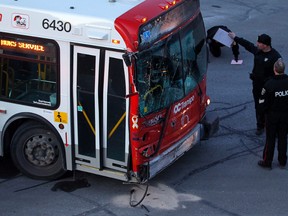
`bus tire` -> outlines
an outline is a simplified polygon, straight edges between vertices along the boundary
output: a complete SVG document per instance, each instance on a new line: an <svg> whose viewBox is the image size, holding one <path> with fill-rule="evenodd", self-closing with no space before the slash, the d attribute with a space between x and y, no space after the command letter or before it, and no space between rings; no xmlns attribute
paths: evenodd
<svg viewBox="0 0 288 216"><path fill-rule="evenodd" d="M16 167L25 175L34 179L49 180L56 179L60 177L65 173L63 151L62 153L61 143L53 131L49 129L42 124L35 122L27 122L18 128L15 133L12 139L11 146L11 155Z"/></svg>

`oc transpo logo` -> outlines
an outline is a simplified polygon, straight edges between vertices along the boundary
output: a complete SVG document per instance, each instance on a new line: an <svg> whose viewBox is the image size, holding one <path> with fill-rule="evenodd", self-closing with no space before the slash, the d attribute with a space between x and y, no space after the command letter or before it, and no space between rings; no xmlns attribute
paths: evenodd
<svg viewBox="0 0 288 216"><path fill-rule="evenodd" d="M29 16L24 14L12 14L12 26L16 28L28 29L29 27Z"/></svg>
<svg viewBox="0 0 288 216"><path fill-rule="evenodd" d="M0 23L2 20L2 14L0 12Z"/></svg>
<svg viewBox="0 0 288 216"><path fill-rule="evenodd" d="M185 101L183 101L175 105L173 110L174 112L174 114L176 114L187 107L188 106L193 103L194 99L194 94L193 96L189 98Z"/></svg>

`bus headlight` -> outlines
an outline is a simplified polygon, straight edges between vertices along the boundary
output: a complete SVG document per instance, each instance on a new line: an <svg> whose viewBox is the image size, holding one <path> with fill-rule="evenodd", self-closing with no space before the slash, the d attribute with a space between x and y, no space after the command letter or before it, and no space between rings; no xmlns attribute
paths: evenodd
<svg viewBox="0 0 288 216"><path fill-rule="evenodd" d="M206 106L209 106L211 102L210 98L208 97L207 96L206 102Z"/></svg>

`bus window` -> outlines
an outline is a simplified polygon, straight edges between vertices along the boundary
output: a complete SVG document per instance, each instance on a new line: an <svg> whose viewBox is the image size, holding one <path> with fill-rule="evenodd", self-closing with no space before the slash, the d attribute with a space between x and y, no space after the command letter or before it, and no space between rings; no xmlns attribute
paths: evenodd
<svg viewBox="0 0 288 216"><path fill-rule="evenodd" d="M139 110L142 115L146 115L169 106L171 104L181 99L192 91L202 79L206 71L206 52L203 35L205 36L205 32L203 24L200 17L198 18L178 33L160 42L148 49L139 53L136 59L137 81L137 86L140 96L140 103Z"/></svg>
<svg viewBox="0 0 288 216"><path fill-rule="evenodd" d="M1 81L0 85L1 89L0 96L1 100L10 100L8 101L37 106L54 107L57 103L57 84L58 80L57 55L58 48L54 43L48 40L41 40L32 38L27 39L22 36L10 36L2 34L0 36L0 75Z"/></svg>
<svg viewBox="0 0 288 216"><path fill-rule="evenodd" d="M108 76L109 82L108 88L107 109L107 127L108 131L107 138L108 136L107 145L107 157L116 160L125 161L125 123L124 118L126 114L126 100L125 95L126 97L125 85L124 68L122 59L111 58L109 60L109 78Z"/></svg>
<svg viewBox="0 0 288 216"><path fill-rule="evenodd" d="M183 51L183 62L184 82L185 92L186 94L192 91L197 85L201 80L206 72L207 64L207 50L204 45L205 40L203 32L205 31L203 26L203 22L201 22L200 15L198 18L180 33L182 49Z"/></svg>
<svg viewBox="0 0 288 216"><path fill-rule="evenodd" d="M78 53L77 58L77 74L78 72L77 81L77 103L80 108L81 109L85 110L86 115L83 115L83 112L77 112L78 124L78 132L79 140L85 140L85 142L79 145L79 154L94 157L96 156L95 143L95 134L89 125L91 125L87 122L91 122L92 128L95 128L95 94L94 96L95 88L95 73L96 73L95 69L96 65L95 60L95 56L90 55L86 54L82 54Z"/></svg>

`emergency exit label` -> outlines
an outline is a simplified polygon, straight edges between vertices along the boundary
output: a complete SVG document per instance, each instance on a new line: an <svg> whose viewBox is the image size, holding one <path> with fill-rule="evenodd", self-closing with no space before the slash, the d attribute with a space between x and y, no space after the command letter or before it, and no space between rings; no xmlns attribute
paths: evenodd
<svg viewBox="0 0 288 216"><path fill-rule="evenodd" d="M68 122L68 116L66 112L64 112L54 111L54 121L57 122L67 124Z"/></svg>

